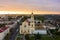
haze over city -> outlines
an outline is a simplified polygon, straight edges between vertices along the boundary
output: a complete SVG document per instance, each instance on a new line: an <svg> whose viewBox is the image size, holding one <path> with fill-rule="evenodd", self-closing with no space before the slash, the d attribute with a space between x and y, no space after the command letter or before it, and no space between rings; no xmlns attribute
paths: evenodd
<svg viewBox="0 0 60 40"><path fill-rule="evenodd" d="M0 0L0 14L31 14L31 13L33 9L34 14L60 14L60 0Z"/></svg>

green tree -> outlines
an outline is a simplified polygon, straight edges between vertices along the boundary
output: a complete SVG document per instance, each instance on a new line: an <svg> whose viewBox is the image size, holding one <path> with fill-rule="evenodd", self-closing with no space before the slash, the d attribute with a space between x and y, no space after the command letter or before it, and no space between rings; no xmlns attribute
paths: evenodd
<svg viewBox="0 0 60 40"><path fill-rule="evenodd" d="M11 21L9 20L14 19L12 17L8 16L8 20Z"/></svg>
<svg viewBox="0 0 60 40"><path fill-rule="evenodd" d="M29 35L30 34L26 34L25 37L26 40L30 40Z"/></svg>
<svg viewBox="0 0 60 40"><path fill-rule="evenodd" d="M35 17L35 19L40 20L43 22L44 22L45 18L42 16L39 16Z"/></svg>
<svg viewBox="0 0 60 40"><path fill-rule="evenodd" d="M38 33L39 34L35 34L35 40L40 40L41 39L41 35Z"/></svg>

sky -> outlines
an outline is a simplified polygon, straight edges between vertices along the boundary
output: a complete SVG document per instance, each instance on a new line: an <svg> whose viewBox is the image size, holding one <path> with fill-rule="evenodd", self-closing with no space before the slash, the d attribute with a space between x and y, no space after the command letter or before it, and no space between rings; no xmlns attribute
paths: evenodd
<svg viewBox="0 0 60 40"><path fill-rule="evenodd" d="M34 13L37 14L60 14L60 0L0 0L0 14L4 14L4 12L7 13L13 13L14 12L20 14L30 14L32 11L32 9Z"/></svg>

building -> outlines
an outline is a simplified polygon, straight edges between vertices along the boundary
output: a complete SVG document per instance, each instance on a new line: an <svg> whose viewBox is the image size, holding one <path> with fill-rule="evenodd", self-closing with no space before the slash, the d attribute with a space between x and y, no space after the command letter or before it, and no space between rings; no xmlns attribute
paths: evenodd
<svg viewBox="0 0 60 40"><path fill-rule="evenodd" d="M42 34L47 34L47 31L45 30L36 30L32 33L35 34L39 34L37 33Z"/></svg>
<svg viewBox="0 0 60 40"><path fill-rule="evenodd" d="M1 28L0 29L0 40L3 40L6 35L8 34L10 29L8 29L10 28L5 26Z"/></svg>
<svg viewBox="0 0 60 40"><path fill-rule="evenodd" d="M5 15L0 18L4 21L8 21L8 15Z"/></svg>
<svg viewBox="0 0 60 40"><path fill-rule="evenodd" d="M20 25L20 34L31 34L35 31L35 27L34 18L33 12L30 16L32 17L30 18L29 18L22 23L22 25Z"/></svg>

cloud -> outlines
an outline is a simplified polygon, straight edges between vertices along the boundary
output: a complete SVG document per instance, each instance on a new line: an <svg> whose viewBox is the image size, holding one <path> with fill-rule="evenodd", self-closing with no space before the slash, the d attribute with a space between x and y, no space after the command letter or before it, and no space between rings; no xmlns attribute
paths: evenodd
<svg viewBox="0 0 60 40"><path fill-rule="evenodd" d="M30 9L34 10L33 9L37 10L41 10L48 11L60 12L60 0L0 0L0 4L5 5L7 5L7 7L17 8L21 8L24 9L22 8L29 10Z"/></svg>

